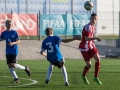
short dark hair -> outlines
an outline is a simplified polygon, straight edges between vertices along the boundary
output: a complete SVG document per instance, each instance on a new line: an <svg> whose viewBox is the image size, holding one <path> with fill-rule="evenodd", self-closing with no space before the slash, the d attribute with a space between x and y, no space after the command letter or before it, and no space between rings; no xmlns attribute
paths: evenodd
<svg viewBox="0 0 120 90"><path fill-rule="evenodd" d="M5 23L6 26L8 23L12 23L12 20L9 18L8 18Z"/></svg>
<svg viewBox="0 0 120 90"><path fill-rule="evenodd" d="M46 31L46 35L50 35L50 33L54 30L51 28L46 28L45 33Z"/></svg>
<svg viewBox="0 0 120 90"><path fill-rule="evenodd" d="M93 16L97 16L97 14L96 13L92 13L91 16L92 17Z"/></svg>

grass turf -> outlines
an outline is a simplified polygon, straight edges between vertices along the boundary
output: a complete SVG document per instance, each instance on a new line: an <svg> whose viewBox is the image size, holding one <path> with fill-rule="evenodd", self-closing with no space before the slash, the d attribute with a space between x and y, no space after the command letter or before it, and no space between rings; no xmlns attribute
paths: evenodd
<svg viewBox="0 0 120 90"><path fill-rule="evenodd" d="M54 67L51 79L49 84L47 85L43 82L45 82L46 74L48 68L49 62L46 60L19 60L19 62L18 63L22 65L28 65L31 70L32 74L29 78L25 72L25 71L17 69L15 69L18 76L21 82L20 84L16 84L10 83L13 79L7 67L5 59L4 62L2 59L0 62L0 90L37 90L74 90L111 90L119 90L120 88L120 84L119 86L120 80L120 60L118 59L102 59L101 62L101 69L99 74L99 78L103 84L101 85L99 85L93 81L94 71L94 60L92 60L92 64L93 64L91 68L87 74L87 77L90 83L89 85L84 84L81 77L82 71L85 65L85 64L84 60L66 60L66 63L65 63L68 74L68 77L70 85L69 87L64 86L64 82L63 77L61 70L56 67ZM38 83L30 85L25 85L33 82L27 79L30 79L38 81ZM5 77L6 76L8 77Z"/></svg>

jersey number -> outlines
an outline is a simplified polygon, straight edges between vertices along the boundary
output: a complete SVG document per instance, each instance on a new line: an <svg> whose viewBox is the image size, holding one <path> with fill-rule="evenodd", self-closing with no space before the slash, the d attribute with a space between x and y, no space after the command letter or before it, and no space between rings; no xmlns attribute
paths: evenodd
<svg viewBox="0 0 120 90"><path fill-rule="evenodd" d="M46 47L48 44L49 47L48 52L51 53L54 51L53 48L52 44L53 43L49 42L47 44L46 42Z"/></svg>
<svg viewBox="0 0 120 90"><path fill-rule="evenodd" d="M9 44L11 41L11 39L9 37L8 40Z"/></svg>

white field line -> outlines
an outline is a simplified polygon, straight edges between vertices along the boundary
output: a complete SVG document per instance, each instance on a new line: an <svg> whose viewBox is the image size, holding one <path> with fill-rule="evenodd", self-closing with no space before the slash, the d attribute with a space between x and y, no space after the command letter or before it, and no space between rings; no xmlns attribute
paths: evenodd
<svg viewBox="0 0 120 90"><path fill-rule="evenodd" d="M0 86L0 88L3 87L1 88L6 87L18 87L23 86L21 87L26 86L32 85L38 83L38 81L31 79L24 78L20 78L20 79L32 81L32 83L25 84L21 85L11 86ZM13 77L5 76L0 76L0 77L11 78ZM0 82L2 82L1 80Z"/></svg>

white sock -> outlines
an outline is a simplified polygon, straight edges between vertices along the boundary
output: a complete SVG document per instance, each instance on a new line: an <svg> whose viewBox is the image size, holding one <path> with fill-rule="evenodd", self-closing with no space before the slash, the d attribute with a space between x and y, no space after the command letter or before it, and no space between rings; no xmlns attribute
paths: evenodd
<svg viewBox="0 0 120 90"><path fill-rule="evenodd" d="M25 70L25 66L19 65L21 64L16 64L15 67L16 68L20 69Z"/></svg>
<svg viewBox="0 0 120 90"><path fill-rule="evenodd" d="M48 67L48 70L46 79L50 80L50 78L52 74L53 69L53 65L50 64Z"/></svg>
<svg viewBox="0 0 120 90"><path fill-rule="evenodd" d="M18 77L16 73L13 68L9 68L10 72L14 78L14 79L18 78Z"/></svg>
<svg viewBox="0 0 120 90"><path fill-rule="evenodd" d="M62 67L62 71L64 78L64 82L68 82L68 78L67 73L65 66Z"/></svg>

